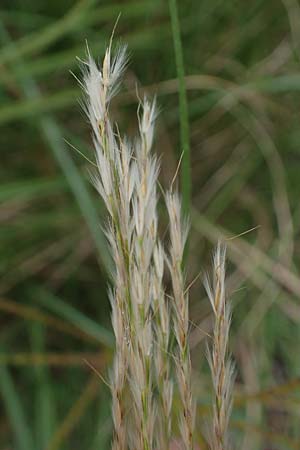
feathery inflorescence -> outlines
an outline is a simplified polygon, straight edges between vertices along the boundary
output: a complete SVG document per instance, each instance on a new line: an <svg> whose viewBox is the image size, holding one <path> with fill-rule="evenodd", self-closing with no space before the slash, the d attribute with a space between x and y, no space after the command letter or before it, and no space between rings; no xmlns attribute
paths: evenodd
<svg viewBox="0 0 300 450"><path fill-rule="evenodd" d="M169 217L170 229L170 245L169 256L167 260L171 276L173 293L174 307L173 319L174 325L174 331L178 347L178 351L176 355L176 371L178 386L180 394L182 406L180 416L179 414L181 436L185 450L189 450L193 449L193 433L195 417L195 403L193 399L192 390L191 363L188 339L189 327L188 292L185 286L185 282L183 270L183 262L185 245L188 233L188 225L182 215L181 204L178 194L170 191L166 195L166 203Z"/></svg>
<svg viewBox="0 0 300 450"><path fill-rule="evenodd" d="M126 440L124 394L127 375L129 352L129 340L130 326L128 305L129 277L128 259L132 237L132 221L130 211L130 205L135 183L135 172L131 162L130 146L126 142L115 136L109 115L109 105L111 100L116 93L120 78L126 63L126 53L125 48L120 48L115 57L111 56L111 43L105 53L102 68L98 68L88 50L88 57L83 67L83 80L82 84L86 95L85 109L93 130L93 140L95 149L98 173L92 175L93 182L104 202L110 215L110 221L107 235L111 245L111 250L115 264L114 287L110 294L112 309L112 323L116 339L116 349L111 377L112 405L112 411L114 426L114 438L112 448L116 450L123 450L127 447Z"/></svg>
<svg viewBox="0 0 300 450"><path fill-rule="evenodd" d="M111 41L104 56L102 66L98 67L88 51L87 61L83 62L83 79L81 83L86 95L85 110L91 124L97 165L97 171L92 176L93 183L104 201L109 215L109 222L106 232L114 262L113 285L109 292L112 310L112 324L116 341L115 355L110 377L114 431L112 450L170 450L172 435L172 409L173 397L171 329L173 325L176 344L174 358L177 381L181 403L179 418L182 450L193 450L194 441L195 404L192 391L192 373L189 345L189 323L188 290L185 285L183 262L185 246L188 233L188 225L182 214L181 202L178 193L171 190L166 194L165 199L169 218L170 240L169 250L167 255L158 235L157 195L159 164L152 150L156 114L155 101L151 103L145 98L139 105L137 113L139 134L133 142L122 136L110 118L109 105L117 91L126 62L126 47L120 47L113 57ZM213 450L227 450L227 431L231 405L233 374L232 364L227 355L230 311L225 302L225 249L219 245L215 254L213 287L206 280L206 288L214 311L215 323L210 363L215 393L213 428L211 446ZM166 294L164 284L165 261L168 266L172 284L171 296ZM152 395L155 389L158 395Z"/></svg>
<svg viewBox="0 0 300 450"><path fill-rule="evenodd" d="M153 344L153 328L152 324L153 304L152 275L152 267L153 255L157 239L157 213L156 209L157 197L157 186L158 166L157 159L151 155L155 114L155 104L150 104L147 99L143 99L141 116L139 115L139 127L140 137L135 143L135 151L134 155L137 175L132 204L133 236L130 252L130 265L131 333L130 370L129 375L131 391L133 396L136 428L135 433L135 448L149 450L153 448L154 438L155 408L153 401L153 370L152 366Z"/></svg>
<svg viewBox="0 0 300 450"><path fill-rule="evenodd" d="M93 176L93 181L107 208L110 218L107 234L115 264L114 287L110 295L112 307L112 322L116 340L116 349L113 370L111 376L112 402L112 412L114 424L114 434L113 449L124 450L128 445L135 449L150 450L154 448L154 427L156 410L153 398L154 369L153 358L154 329L153 320L154 303L164 300L162 284L164 261L160 254L157 233L157 180L159 169L157 158L151 154L155 117L155 102L151 103L145 98L138 109L139 137L132 143L115 131L109 113L109 103L117 91L121 75L126 63L126 53L124 48L119 49L113 58L110 44L104 58L102 67L98 68L88 51L88 59L85 63L83 85L87 98L85 109L92 126L98 171ZM125 392L128 385L130 393L130 408L133 408L133 419L126 420Z"/></svg>
<svg viewBox="0 0 300 450"><path fill-rule="evenodd" d="M209 434L210 446L212 450L229 450L230 446L229 442L228 429L229 419L231 414L232 404L234 376L234 365L228 353L228 343L231 318L231 309L226 299L225 284L225 273L226 247L219 242L214 255L213 266L213 275L212 284L209 280L208 275L205 279L205 286L214 314L214 327L212 341L212 347L208 352L214 391L213 420L212 429Z"/></svg>

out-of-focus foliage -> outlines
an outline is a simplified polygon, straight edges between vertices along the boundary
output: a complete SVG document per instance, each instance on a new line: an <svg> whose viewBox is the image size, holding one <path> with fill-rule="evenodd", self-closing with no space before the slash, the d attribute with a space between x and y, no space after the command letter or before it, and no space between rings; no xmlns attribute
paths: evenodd
<svg viewBox="0 0 300 450"><path fill-rule="evenodd" d="M108 388L91 367L106 378L113 349L109 303L106 292L111 261L101 227L106 224L101 203L88 181L89 162L70 147L69 142L92 160L90 131L78 101L82 96L71 71L78 75L78 58L84 59L86 38L93 55L102 54L120 12L116 36L129 45L131 59L120 95L112 105L113 113L123 129L132 134L136 128L136 91L157 94L160 109L155 147L162 159L161 184L166 185L172 179L180 156L178 90L168 3L162 0L116 1L2 0L0 7L0 83L1 209L0 388L1 394L0 449L33 450L79 449L83 450L109 449L111 430ZM228 237L229 276L228 287L234 307L231 346L238 370L232 431L240 449L299 449L300 329L299 234L300 214L299 195L300 139L299 124L300 84L300 8L297 0L251 1L179 0L179 8L188 98L192 167L192 188L191 229L188 280L191 284L191 341L199 417L199 443L209 416L210 383L205 355L205 342L210 331L210 309L197 273L206 269L211 246L221 237Z"/></svg>

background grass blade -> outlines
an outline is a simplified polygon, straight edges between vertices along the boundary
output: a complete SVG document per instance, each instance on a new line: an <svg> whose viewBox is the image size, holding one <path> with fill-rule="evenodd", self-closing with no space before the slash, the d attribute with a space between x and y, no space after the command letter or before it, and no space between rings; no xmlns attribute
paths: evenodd
<svg viewBox="0 0 300 450"><path fill-rule="evenodd" d="M39 449L44 449L49 441L51 436L53 433L56 426L56 411L55 396L52 390L49 370L47 365L36 365L33 369L35 373L36 386L35 403L35 431L37 447ZM30 326L29 330L32 349L33 353L38 353L43 354L45 351L45 333L44 328L41 324L35 323Z"/></svg>
<svg viewBox="0 0 300 450"><path fill-rule="evenodd" d="M38 124L45 142L49 146L62 170L77 201L79 207L82 213L85 218L91 234L97 248L100 259L103 263L104 267L110 272L111 262L107 249L106 242L104 235L99 225L99 221L90 195L84 183L83 178L77 169L64 143L62 134L54 119L49 116L43 116L38 119ZM25 96L30 99L39 99L40 95L39 89L35 82L32 78L26 77L23 80L21 85ZM2 39L8 41L9 37L1 23L1 31ZM23 61L17 55L17 65L23 66ZM12 54L16 54L15 46L11 50ZM12 47L15 44L11 43Z"/></svg>
<svg viewBox="0 0 300 450"><path fill-rule="evenodd" d="M20 397L15 388L15 384L8 369L3 364L0 368L0 383L1 395L3 400L3 404L7 412L8 418L9 416L11 426L13 430L16 443L18 450L34 450L35 447L30 429L26 412L21 403Z"/></svg>

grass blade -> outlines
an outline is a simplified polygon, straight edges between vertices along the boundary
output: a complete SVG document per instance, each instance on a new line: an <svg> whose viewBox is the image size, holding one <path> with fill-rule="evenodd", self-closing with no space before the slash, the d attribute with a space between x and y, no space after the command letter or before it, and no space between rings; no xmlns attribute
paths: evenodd
<svg viewBox="0 0 300 450"><path fill-rule="evenodd" d="M0 388L2 396L5 409L6 409L17 444L17 448L20 450L32 450L35 448L32 436L26 422L26 415L20 401L20 397L16 391L12 378L8 370L5 366L0 366Z"/></svg>
<svg viewBox="0 0 300 450"><path fill-rule="evenodd" d="M35 431L38 449L45 449L55 429L55 398L52 391L51 384L51 380L49 376L49 370L47 365L37 365L32 368L32 370L36 388L35 391ZM35 323L30 325L29 329L33 353L38 353L43 354L45 351L45 334L44 327L40 324Z"/></svg>

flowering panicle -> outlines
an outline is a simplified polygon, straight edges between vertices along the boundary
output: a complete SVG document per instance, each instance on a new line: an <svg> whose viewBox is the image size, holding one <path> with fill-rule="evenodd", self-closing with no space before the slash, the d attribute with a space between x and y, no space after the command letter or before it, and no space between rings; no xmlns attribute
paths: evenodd
<svg viewBox="0 0 300 450"><path fill-rule="evenodd" d="M185 281L182 267L183 263L184 250L188 232L188 227L182 216L181 205L178 193L168 192L166 196L166 203L169 217L170 227L170 253L168 262L172 283L174 302L174 312L173 316L174 326L174 331L178 347L176 363L176 373L182 406L182 410L180 416L180 426L181 436L185 450L193 450L193 435L195 415L195 403L193 399L191 381L191 364L188 340L189 326L188 294L185 287Z"/></svg>
<svg viewBox="0 0 300 450"><path fill-rule="evenodd" d="M127 59L125 47L120 47L113 56L110 41L101 66L97 65L88 50L86 60L83 64L83 80L81 84L86 95L85 110L92 128L97 170L92 175L93 183L103 200L109 214L109 224L106 232L114 262L113 286L109 293L116 347L113 365L110 376L114 432L112 450L169 450L171 445L173 392L171 343L172 325L176 339L175 360L175 369L181 404L179 417L182 446L183 450L193 450L194 438L195 404L192 393L192 373L189 346L189 320L188 295L183 268L183 258L188 228L182 216L179 194L169 190L165 197L170 225L170 247L167 256L158 234L157 195L159 163L152 150L156 112L156 102L144 98L137 110L138 136L133 142L121 136L110 117L109 108L111 100L117 92ZM233 374L232 365L227 356L228 335L230 323L230 312L225 303L225 250L219 245L215 257L213 286L206 282L207 291L213 308L215 319L214 336L210 364L214 383L215 397L212 450L226 450L228 419L230 414ZM172 284L172 295L166 295L164 284L165 262L169 268Z"/></svg>
<svg viewBox="0 0 300 450"><path fill-rule="evenodd" d="M130 326L128 306L129 276L128 264L129 252L132 239L132 221L130 211L130 205L136 178L135 173L131 160L132 149L128 143L115 136L109 115L109 103L117 91L119 81L126 62L126 49L122 46L115 57L111 57L111 44L106 51L102 67L98 67L88 51L88 57L83 68L83 86L86 96L85 110L92 126L94 146L96 151L97 173L92 175L93 183L104 201L110 216L110 224L107 233L111 246L112 255L115 262L114 289L110 294L112 309L112 322L116 340L116 350L111 378L112 394L112 409L114 425L114 431L113 450L125 450L127 446L126 437L124 396L127 377L129 353L129 338Z"/></svg>
<svg viewBox="0 0 300 450"><path fill-rule="evenodd" d="M152 366L153 344L153 327L152 323L153 307L153 297L151 272L154 249L157 239L157 212L156 208L157 198L157 185L158 167L157 160L151 156L151 150L155 112L154 105L149 103L146 98L140 106L142 113L139 117L140 131L140 137L135 144L135 161L137 173L136 182L132 203L133 237L131 248L130 281L130 293L132 310L131 319L131 346L129 370L130 385L133 396L136 428L135 437L135 445L137 449L149 450L153 448L154 436L155 408L153 398L153 370Z"/></svg>
<svg viewBox="0 0 300 450"><path fill-rule="evenodd" d="M87 98L85 109L92 126L98 171L92 177L95 186L104 201L110 216L110 224L107 233L115 263L114 288L110 296L112 307L112 322L116 340L116 350L114 366L111 376L114 429L114 439L113 446L115 450L123 450L127 447L125 430L126 414L124 392L128 381L133 402L134 424L130 438L137 449L149 450L153 449L153 432L155 417L155 408L152 395L153 371L151 366L153 350L153 328L152 319L153 311L152 268L153 254L157 239L157 214L156 210L158 165L157 159L151 155L155 117L155 102L151 103L145 98L138 109L139 137L133 144L115 132L109 114L109 105L118 88L120 77L126 64L126 53L124 48L119 49L116 56L112 57L111 44L106 51L102 66L98 67L88 51L88 59L85 63L83 85Z"/></svg>
<svg viewBox="0 0 300 450"><path fill-rule="evenodd" d="M226 300L225 285L225 269L226 247L218 243L213 262L213 279L211 284L207 275L205 279L205 286L214 314L214 326L212 347L209 351L209 361L213 383L214 392L213 421L212 429L210 435L210 446L212 450L229 450L228 427L232 406L232 395L234 379L234 367L231 359L228 355L228 344L231 316L230 306Z"/></svg>

